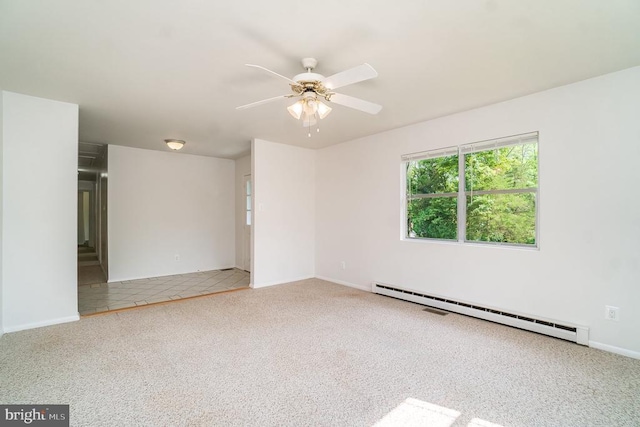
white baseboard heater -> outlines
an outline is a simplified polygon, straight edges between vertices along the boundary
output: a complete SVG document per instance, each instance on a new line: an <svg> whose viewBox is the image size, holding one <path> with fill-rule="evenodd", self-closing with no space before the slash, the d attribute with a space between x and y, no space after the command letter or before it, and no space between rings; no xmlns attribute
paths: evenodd
<svg viewBox="0 0 640 427"><path fill-rule="evenodd" d="M564 323L557 323L548 319L544 320L507 312L497 309L489 308L437 296L425 294L415 291L376 282L372 283L372 292L448 311L483 319L534 332L574 342L588 347L588 335L589 329L586 327Z"/></svg>

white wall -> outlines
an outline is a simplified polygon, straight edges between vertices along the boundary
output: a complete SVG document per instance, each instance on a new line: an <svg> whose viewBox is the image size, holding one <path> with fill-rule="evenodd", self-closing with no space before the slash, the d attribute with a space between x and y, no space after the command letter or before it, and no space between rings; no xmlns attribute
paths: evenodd
<svg viewBox="0 0 640 427"><path fill-rule="evenodd" d="M252 261L252 287L259 287L314 277L315 253L315 151L308 149L275 143L257 139L252 142L252 174L254 189L254 220L253 227L254 239Z"/></svg>
<svg viewBox="0 0 640 427"><path fill-rule="evenodd" d="M235 207L236 211L235 216L235 221L236 227L235 232L236 244L235 265L239 268L243 268L244 254L243 256L244 234L244 228L246 219L246 215L244 179L245 175L251 174L251 155L237 159L235 162L235 180L236 186Z"/></svg>
<svg viewBox="0 0 640 427"><path fill-rule="evenodd" d="M588 326L591 345L639 357L640 353L640 209L638 194L638 160L640 156L640 67L638 67L502 103L418 124L319 150L317 154L317 216L316 275L366 288L375 280L424 292ZM446 243L405 241L400 239L401 215L401 154L473 142L532 131L540 131L539 154L540 162L539 251ZM620 306L620 322L605 321L604 305Z"/></svg>
<svg viewBox="0 0 640 427"><path fill-rule="evenodd" d="M235 263L235 245L234 196L235 192L234 161L225 159L108 145L108 169L109 183L108 200L109 282L234 267Z"/></svg>
<svg viewBox="0 0 640 427"><path fill-rule="evenodd" d="M64 322L78 319L77 300L77 273L76 269L78 117L79 106L2 91L3 138L2 179L4 185L2 196L2 281L3 327L6 332Z"/></svg>

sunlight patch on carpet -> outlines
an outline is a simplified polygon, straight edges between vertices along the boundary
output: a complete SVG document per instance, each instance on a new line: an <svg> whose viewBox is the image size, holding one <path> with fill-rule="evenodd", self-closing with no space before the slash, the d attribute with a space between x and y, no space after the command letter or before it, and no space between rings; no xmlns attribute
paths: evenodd
<svg viewBox="0 0 640 427"><path fill-rule="evenodd" d="M466 427L502 427L504 426L498 424L492 423L488 421L477 418L473 418Z"/></svg>

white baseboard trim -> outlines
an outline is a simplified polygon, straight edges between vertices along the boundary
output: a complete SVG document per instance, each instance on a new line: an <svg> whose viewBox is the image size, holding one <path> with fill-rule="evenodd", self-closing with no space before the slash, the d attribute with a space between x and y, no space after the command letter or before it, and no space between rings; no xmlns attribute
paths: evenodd
<svg viewBox="0 0 640 427"><path fill-rule="evenodd" d="M260 288L272 286L289 283L304 280L315 278L315 276L305 276L303 277L286 279L283 281L266 282L260 283L252 283L250 286L255 289Z"/></svg>
<svg viewBox="0 0 640 427"><path fill-rule="evenodd" d="M636 359L640 359L640 352L638 352L618 347L614 346L593 341L589 341L589 347L609 352L625 356Z"/></svg>
<svg viewBox="0 0 640 427"><path fill-rule="evenodd" d="M373 291L370 285L361 285L339 280L334 279L322 276L316 276L316 278L345 286L369 292Z"/></svg>
<svg viewBox="0 0 640 427"><path fill-rule="evenodd" d="M76 321L80 319L79 313L76 313L75 315L43 321L23 324L21 325L10 326L4 328L4 332L7 333L15 332L23 330L31 329L48 326Z"/></svg>

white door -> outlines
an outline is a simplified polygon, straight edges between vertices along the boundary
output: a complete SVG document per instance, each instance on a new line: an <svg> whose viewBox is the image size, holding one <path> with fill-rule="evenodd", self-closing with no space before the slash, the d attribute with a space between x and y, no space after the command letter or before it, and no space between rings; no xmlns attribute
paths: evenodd
<svg viewBox="0 0 640 427"><path fill-rule="evenodd" d="M244 228L243 243L243 269L247 271L251 271L251 236L252 214L252 188L251 175L245 175L244 178L245 202Z"/></svg>

